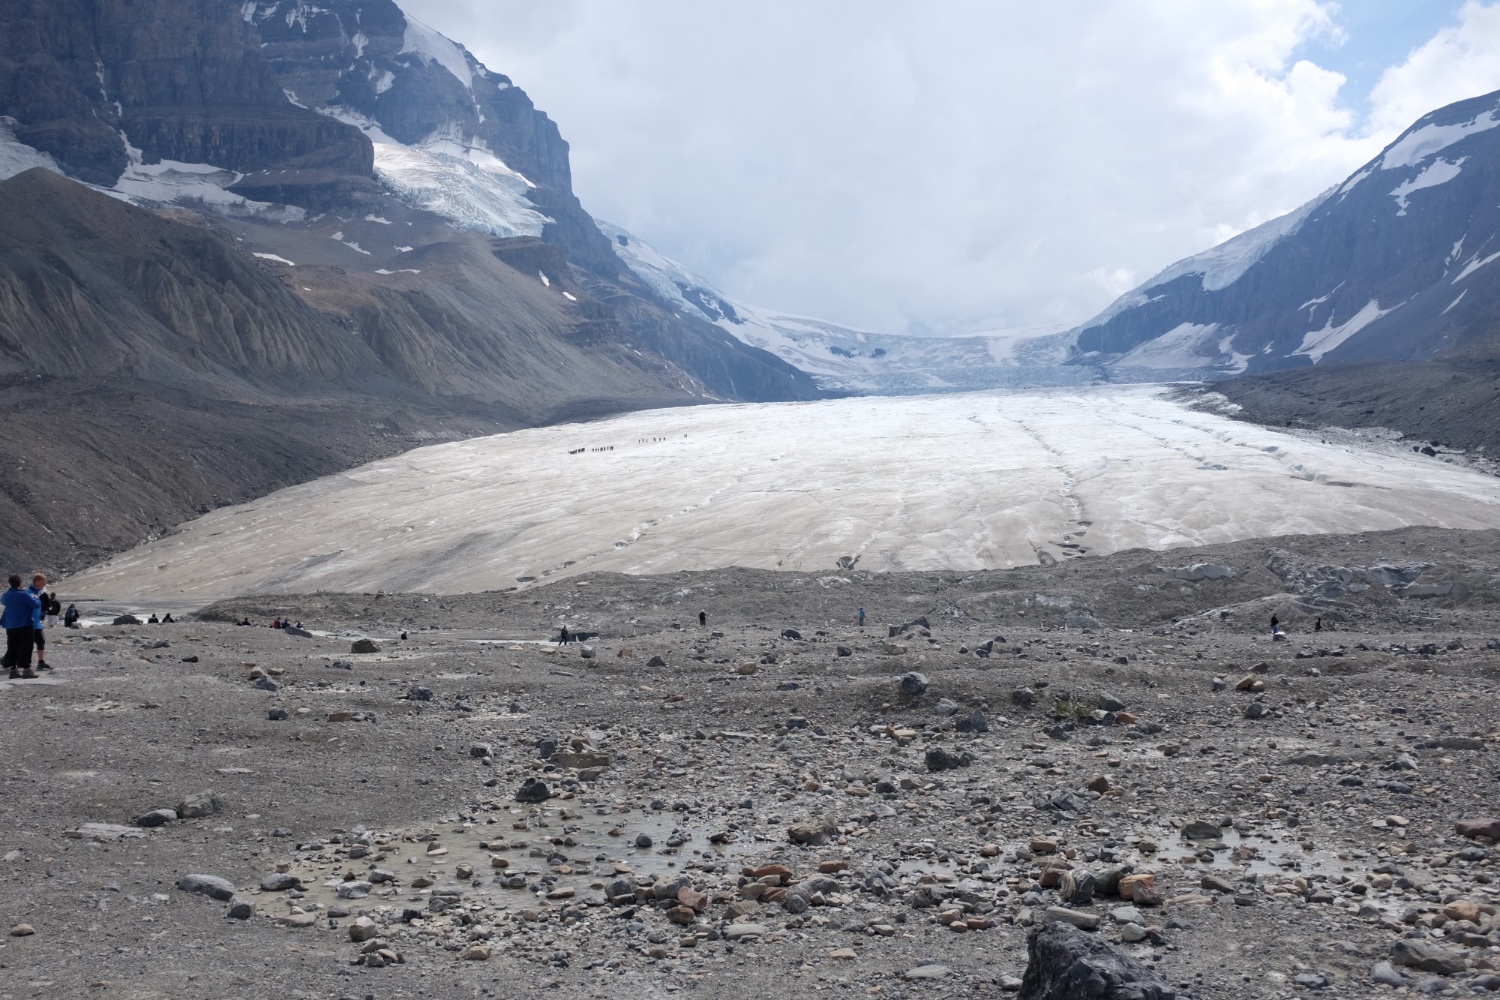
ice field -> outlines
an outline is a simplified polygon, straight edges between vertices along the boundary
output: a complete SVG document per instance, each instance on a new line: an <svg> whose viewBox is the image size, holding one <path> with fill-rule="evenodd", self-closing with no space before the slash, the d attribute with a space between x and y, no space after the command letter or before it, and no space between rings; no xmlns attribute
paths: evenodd
<svg viewBox="0 0 1500 1000"><path fill-rule="evenodd" d="M836 572L842 557L858 557L858 570L1000 568L1140 547L1165 548L1283 534L1377 530L1413 525L1482 529L1500 523L1500 480L1409 451L1411 447L1281 432L1184 408L1150 385L1009 393L857 398L813 403L708 406L641 412L592 423L555 426L424 448L202 517L65 583L69 594L102 598L212 598L257 592L376 591L467 592L504 589L594 571L646 573L731 566Z"/></svg>

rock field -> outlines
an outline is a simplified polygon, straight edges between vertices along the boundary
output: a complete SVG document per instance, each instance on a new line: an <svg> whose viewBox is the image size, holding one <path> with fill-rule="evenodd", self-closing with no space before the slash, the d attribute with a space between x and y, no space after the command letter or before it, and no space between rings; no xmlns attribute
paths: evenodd
<svg viewBox="0 0 1500 1000"><path fill-rule="evenodd" d="M587 576L515 594L262 596L217 604L176 625L102 626L55 635L45 681L0 683L7 764L0 796L0 997L258 998L627 997L666 995L1095 998L1277 998L1488 995L1500 987L1499 813L1500 533L1410 529L1374 535L1280 538L1160 554L1137 551L998 573L802 574L728 570L655 577ZM302 622L310 635L231 625L280 614ZM583 642L553 643L563 624Z"/></svg>

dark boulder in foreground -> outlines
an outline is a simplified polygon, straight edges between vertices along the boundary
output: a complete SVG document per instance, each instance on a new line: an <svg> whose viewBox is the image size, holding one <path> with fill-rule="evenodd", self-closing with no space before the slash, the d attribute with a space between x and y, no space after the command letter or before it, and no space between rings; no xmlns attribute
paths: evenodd
<svg viewBox="0 0 1500 1000"><path fill-rule="evenodd" d="M1070 925L1054 922L1032 932L1028 939L1028 963L1018 1000L1171 1000L1178 995L1152 971L1099 938Z"/></svg>
<svg viewBox="0 0 1500 1000"><path fill-rule="evenodd" d="M551 796L551 790L545 782L538 778L532 776L526 778L515 794L515 801L532 804L544 802Z"/></svg>

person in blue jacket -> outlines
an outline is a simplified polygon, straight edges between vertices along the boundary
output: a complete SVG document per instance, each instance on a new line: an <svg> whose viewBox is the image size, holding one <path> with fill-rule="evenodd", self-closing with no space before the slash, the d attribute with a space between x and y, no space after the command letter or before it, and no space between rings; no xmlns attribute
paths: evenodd
<svg viewBox="0 0 1500 1000"><path fill-rule="evenodd" d="M21 576L12 574L9 578L9 589L0 595L0 625L6 630L6 651L0 666L8 667L10 679L36 679L38 675L31 668L31 653L35 635L35 623L41 600L22 586Z"/></svg>
<svg viewBox="0 0 1500 1000"><path fill-rule="evenodd" d="M38 573L33 576L30 592L38 598L39 605L34 618L34 646L37 658L36 671L42 671L52 669L45 661L46 632L46 614L51 601L46 592L47 579L44 574Z"/></svg>

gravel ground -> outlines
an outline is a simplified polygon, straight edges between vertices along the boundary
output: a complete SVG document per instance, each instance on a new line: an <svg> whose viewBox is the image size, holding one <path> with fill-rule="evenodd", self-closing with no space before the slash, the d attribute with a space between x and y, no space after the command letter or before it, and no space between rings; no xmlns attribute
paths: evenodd
<svg viewBox="0 0 1500 1000"><path fill-rule="evenodd" d="M1492 840L1458 836L1457 821L1495 815L1500 533L1415 529L1377 535L1264 540L1165 555L1138 552L994 574L805 574L733 570L652 578L594 576L512 594L259 596L212 607L177 625L105 626L54 636L47 680L0 683L8 765L3 776L0 936L0 997L514 997L542 988L567 997L652 996L710 990L724 998L797 994L992 997L1021 986L1028 929L1059 918L1085 927L1143 963L1185 998L1365 997L1431 991L1487 996L1500 962ZM281 613L304 622L311 637L229 623ZM551 642L560 624L596 636L560 647ZM1272 612L1288 627L1284 642L1266 633Z"/></svg>

